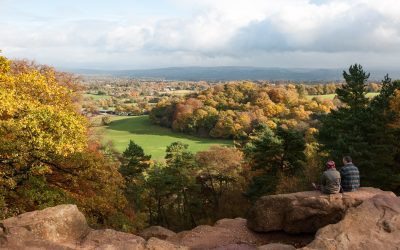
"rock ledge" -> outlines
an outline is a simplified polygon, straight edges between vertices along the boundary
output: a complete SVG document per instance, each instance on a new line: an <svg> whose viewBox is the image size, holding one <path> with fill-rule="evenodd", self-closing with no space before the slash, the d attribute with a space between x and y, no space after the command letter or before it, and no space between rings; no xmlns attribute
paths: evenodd
<svg viewBox="0 0 400 250"><path fill-rule="evenodd" d="M317 191L300 192L296 193L265 196L259 199L249 213L248 227L253 230L259 232L283 231L294 234L307 232L312 233L327 225L339 222L344 216L347 210L350 208L359 206L362 202L371 198L377 195L386 195L395 197L395 194L391 192L386 192L379 189L364 187L355 192L343 193L328 195L323 194Z"/></svg>

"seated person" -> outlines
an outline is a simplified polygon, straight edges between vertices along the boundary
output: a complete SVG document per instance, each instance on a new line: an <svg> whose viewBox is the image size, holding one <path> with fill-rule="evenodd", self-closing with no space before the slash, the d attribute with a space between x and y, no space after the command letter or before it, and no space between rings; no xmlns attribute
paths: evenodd
<svg viewBox="0 0 400 250"><path fill-rule="evenodd" d="M359 171L357 167L352 163L352 159L350 156L346 156L344 157L343 158L343 162L344 166L340 169L341 179L341 185L344 192L349 192L356 191L360 186L360 180Z"/></svg>
<svg viewBox="0 0 400 250"><path fill-rule="evenodd" d="M315 183L312 183L313 187L318 190L321 190L323 193L328 194L335 194L340 192L340 179L341 181L340 173L336 170L335 163L334 161L328 161L326 164L326 172L325 170L322 176L321 185L317 186Z"/></svg>

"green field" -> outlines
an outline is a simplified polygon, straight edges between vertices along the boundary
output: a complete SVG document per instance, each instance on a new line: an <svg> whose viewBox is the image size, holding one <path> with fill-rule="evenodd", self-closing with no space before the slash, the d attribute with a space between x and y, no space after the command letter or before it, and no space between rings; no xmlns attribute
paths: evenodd
<svg viewBox="0 0 400 250"><path fill-rule="evenodd" d="M127 146L130 140L133 140L143 148L146 154L152 155L152 159L160 160L164 158L166 147L173 142L179 141L189 145L189 149L193 152L205 150L211 146L216 144L223 145L231 145L234 143L230 140L221 140L196 137L174 132L170 129L158 126L151 123L148 116L112 116L112 121L110 125L100 127L101 131L103 132L104 140L108 141L111 140L119 152L123 152Z"/></svg>
<svg viewBox="0 0 400 250"><path fill-rule="evenodd" d="M112 97L108 95L103 95L91 94L87 94L87 93L82 96L90 98L94 100L108 99Z"/></svg>
<svg viewBox="0 0 400 250"><path fill-rule="evenodd" d="M337 95L335 94L329 94L325 95L308 95L307 98L311 99L315 97L319 98L323 100L328 100L326 99L332 100ZM380 93L367 93L366 96L371 98L374 97Z"/></svg>

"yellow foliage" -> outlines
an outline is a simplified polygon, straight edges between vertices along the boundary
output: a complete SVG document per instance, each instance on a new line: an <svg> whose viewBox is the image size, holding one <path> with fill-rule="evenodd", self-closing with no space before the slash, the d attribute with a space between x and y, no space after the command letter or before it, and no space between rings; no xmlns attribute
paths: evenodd
<svg viewBox="0 0 400 250"><path fill-rule="evenodd" d="M0 56L0 152L1 164L10 165L17 169L28 168L31 174L38 175L49 172L49 168L44 166L50 157L63 156L83 150L86 145L86 120L77 112L72 100L72 95L70 90L58 84L54 72L48 69L44 74L32 69L17 73L11 71L10 66L11 62ZM8 169L4 167L3 170L9 175L16 169Z"/></svg>

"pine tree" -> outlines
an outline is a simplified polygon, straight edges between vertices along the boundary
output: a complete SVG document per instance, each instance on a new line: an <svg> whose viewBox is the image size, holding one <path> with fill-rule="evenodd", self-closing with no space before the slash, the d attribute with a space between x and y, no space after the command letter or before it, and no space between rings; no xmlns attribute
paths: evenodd
<svg viewBox="0 0 400 250"><path fill-rule="evenodd" d="M138 145L134 141L130 140L128 146L122 155L122 164L120 170L121 173L126 177L134 177L140 174L147 169L149 165L148 162L151 158L151 156L149 155L145 155L143 148Z"/></svg>
<svg viewBox="0 0 400 250"><path fill-rule="evenodd" d="M355 64L349 67L349 73L343 70L343 76L346 82L346 84L336 90L336 93L340 101L345 104L348 105L348 109L356 112L361 109L365 108L369 101L365 94L367 91L367 81L370 75L363 70L362 66L358 64Z"/></svg>
<svg viewBox="0 0 400 250"><path fill-rule="evenodd" d="M390 189L392 181L390 179L394 172L393 168L395 156L396 138L394 131L389 126L393 119L389 106L390 99L394 92L399 87L397 83L393 83L387 75L382 82L382 89L379 95L371 101L365 96L366 90L366 83L369 76L360 65L355 64L349 68L349 73L344 72L343 76L346 82L342 87L336 90L338 97L342 104L337 110L332 110L331 113L321 119L322 123L318 136L319 142L323 145L322 150L327 151L334 160L341 162L342 157L346 155L351 155L354 162L360 170L361 180L361 184L367 186L374 186L386 189Z"/></svg>
<svg viewBox="0 0 400 250"><path fill-rule="evenodd" d="M399 178L400 171L396 160L399 156L400 146L398 142L398 136L399 130L392 127L391 125L395 119L395 114L390 108L390 102L394 95L396 90L400 88L400 82L391 80L387 74L382 82L382 88L379 95L373 99L368 109L370 129L366 139L371 148L371 154L370 161L365 163L368 164L367 185L374 185L386 189L394 190L399 188L399 184L396 178Z"/></svg>
<svg viewBox="0 0 400 250"><path fill-rule="evenodd" d="M274 193L279 179L278 175L290 176L297 174L303 169L305 158L305 141L303 136L300 132L279 127L275 131L262 124L251 136L249 142L244 146L243 151L247 160L253 171L258 172L253 178L246 195L251 199L259 198L261 195Z"/></svg>
<svg viewBox="0 0 400 250"><path fill-rule="evenodd" d="M135 208L136 210L140 210L142 206L142 201L141 196L144 191L144 182L145 182L143 174L149 166L149 162L151 156L145 154L142 148L137 144L130 140L129 144L125 151L123 152L121 162L122 162L121 166L119 170L125 179L126 183L126 188L125 193L128 200Z"/></svg>

